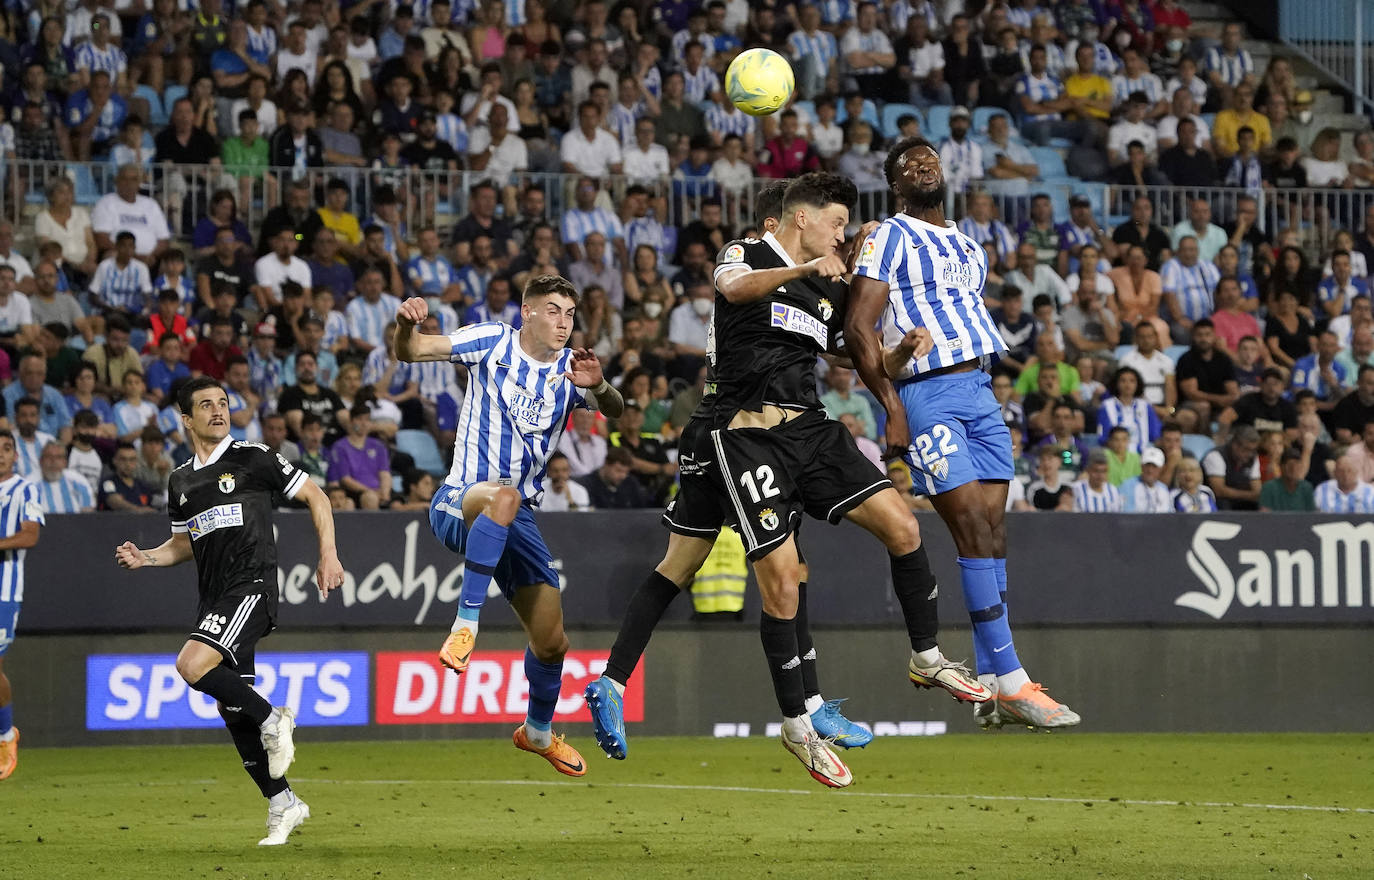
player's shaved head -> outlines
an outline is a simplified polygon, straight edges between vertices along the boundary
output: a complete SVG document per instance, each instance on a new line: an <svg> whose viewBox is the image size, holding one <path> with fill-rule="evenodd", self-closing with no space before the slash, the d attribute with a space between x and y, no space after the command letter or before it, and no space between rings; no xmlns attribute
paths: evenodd
<svg viewBox="0 0 1374 880"><path fill-rule="evenodd" d="M850 210L858 201L858 190L853 181L840 175L821 172L811 172L801 176L787 186L783 198L782 215L785 216L794 212L800 207L806 206L822 208L828 205L841 205Z"/></svg>
<svg viewBox="0 0 1374 880"><path fill-rule="evenodd" d="M908 137L901 140L892 147L884 162L885 178L890 188L905 204L906 210L917 212L943 207L948 192L937 148L926 139L919 137Z"/></svg>

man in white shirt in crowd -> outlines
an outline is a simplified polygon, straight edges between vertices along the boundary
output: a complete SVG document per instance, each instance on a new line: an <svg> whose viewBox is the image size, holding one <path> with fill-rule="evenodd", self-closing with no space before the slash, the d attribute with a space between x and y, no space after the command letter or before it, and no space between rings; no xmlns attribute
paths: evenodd
<svg viewBox="0 0 1374 880"><path fill-rule="evenodd" d="M541 512L583 511L591 509L589 496L585 488L571 479L572 475L571 468L568 458L556 451L549 459L547 466L547 480L539 508Z"/></svg>
<svg viewBox="0 0 1374 880"><path fill-rule="evenodd" d="M622 172L622 155L618 139L609 132L599 127L601 114L596 104L590 101L583 101L578 107L578 126L564 135L560 145L560 156L562 171L566 174L580 174L599 179Z"/></svg>
<svg viewBox="0 0 1374 880"><path fill-rule="evenodd" d="M528 147L523 139L511 133L508 126L509 112L504 104L494 103L491 107L486 124L473 129L470 135L468 149L472 171L485 172L486 177L503 190L509 186L513 174L527 170L529 166Z"/></svg>
<svg viewBox="0 0 1374 880"><path fill-rule="evenodd" d="M958 106L951 111L949 120L950 136L939 146L939 154L947 186L951 192L964 192L972 181L983 179L984 171L981 147L968 135L972 116L966 107Z"/></svg>
<svg viewBox="0 0 1374 880"><path fill-rule="evenodd" d="M1178 143L1177 130L1178 123L1184 119L1190 119L1196 127L1197 132L1194 142L1200 149L1210 150L1210 129L1206 122L1197 112L1197 104L1190 90L1181 87L1174 92L1171 104L1171 113L1160 120L1156 129L1157 146L1160 151L1170 149Z"/></svg>
<svg viewBox="0 0 1374 880"><path fill-rule="evenodd" d="M1134 340L1136 348L1120 359L1119 367L1132 367L1141 375L1144 386L1142 395L1155 409L1162 421L1173 417L1173 412L1177 402L1177 390L1175 376L1175 364L1159 347L1158 331L1150 321L1142 321L1134 329Z"/></svg>
<svg viewBox="0 0 1374 880"><path fill-rule="evenodd" d="M635 123L634 142L623 149L623 171L630 183L651 184L670 175L669 156L665 147L655 142L656 134L656 125L652 119L642 118Z"/></svg>
<svg viewBox="0 0 1374 880"><path fill-rule="evenodd" d="M1156 447L1150 447L1141 454L1141 472L1139 476L1129 478L1123 482L1119 489L1125 512L1140 513L1172 513L1171 493L1169 487L1159 478L1166 459L1163 451Z"/></svg>
<svg viewBox="0 0 1374 880"><path fill-rule="evenodd" d="M1122 118L1109 128L1108 143L1109 162L1113 165L1121 164L1127 160L1127 148L1130 143L1138 141L1144 147L1148 163L1157 160L1157 134L1155 125L1144 120L1149 104L1148 97L1142 92L1134 92L1128 98Z"/></svg>
<svg viewBox="0 0 1374 880"><path fill-rule="evenodd" d="M570 74L571 84L571 100L576 105L588 99L591 85L596 82L603 82L609 85L617 83L616 71L608 64L608 51L605 41L601 39L590 39L584 50L584 60L573 67Z"/></svg>
<svg viewBox="0 0 1374 880"><path fill-rule="evenodd" d="M129 164L119 168L115 178L115 191L102 196L96 203L91 212L92 229L100 257L108 256L114 248L114 236L121 231L130 231L135 237L135 257L153 267L168 246L171 235L165 215L156 201L139 193L143 180L143 170L137 165Z"/></svg>
<svg viewBox="0 0 1374 880"><path fill-rule="evenodd" d="M298 20L288 26L284 42L277 54L276 69L279 80L284 79L292 69L300 69L306 76L310 87L313 91L318 66L317 51L309 45L308 30L304 23Z"/></svg>
<svg viewBox="0 0 1374 880"><path fill-rule="evenodd" d="M878 9L875 3L866 0L858 6L855 26L848 29L840 42L840 51L859 90L866 95L878 96L883 94L885 78L896 62L893 46L887 36L878 26Z"/></svg>
<svg viewBox="0 0 1374 880"><path fill-rule="evenodd" d="M708 333L712 318L714 303L714 292L710 282L696 284L688 292L689 300L674 308L670 314L668 338L679 358L704 358L706 353Z"/></svg>
<svg viewBox="0 0 1374 880"><path fill-rule="evenodd" d="M1028 241L1023 241L1016 249L1016 267L1004 277L1004 282L1020 289L1023 295L1023 308L1029 312L1036 296L1041 294L1048 295L1058 308L1071 302L1072 295L1063 279L1049 266L1038 262L1035 245Z"/></svg>
<svg viewBox="0 0 1374 880"><path fill-rule="evenodd" d="M558 450L569 462L572 477L580 477L598 470L605 461L607 449L607 439L595 431L597 415L588 410L579 408L572 411L572 430L565 432L559 441Z"/></svg>
<svg viewBox="0 0 1374 880"><path fill-rule="evenodd" d="M36 284L31 265L23 255L13 249L14 233L13 224L7 220L0 220L0 266L8 266L13 269L17 289L27 295L32 295L36 289Z"/></svg>
<svg viewBox="0 0 1374 880"><path fill-rule="evenodd" d="M983 188L986 192L1007 195L1024 195L1030 191L1029 182L1039 177L1039 168L1028 148L1011 137L1010 119L1008 115L999 113L988 121L987 142L981 149L984 171Z"/></svg>
<svg viewBox="0 0 1374 880"><path fill-rule="evenodd" d="M293 281L302 287L306 301L310 302L312 278L308 263L295 256L296 240L295 229L288 226L278 232L272 243L272 251L256 261L253 293L261 310L265 312L282 303L281 288L283 281Z"/></svg>

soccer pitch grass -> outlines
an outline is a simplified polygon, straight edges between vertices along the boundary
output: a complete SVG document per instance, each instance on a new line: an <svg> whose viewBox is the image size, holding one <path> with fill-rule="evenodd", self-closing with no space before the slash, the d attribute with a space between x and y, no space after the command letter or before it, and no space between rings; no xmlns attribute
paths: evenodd
<svg viewBox="0 0 1374 880"><path fill-rule="evenodd" d="M773 739L632 738L628 762L606 761L585 732L572 738L590 764L581 781L559 776L541 758L515 750L508 739L377 743L320 743L305 729L297 732L298 758L289 777L314 814L285 847L258 848L267 813L229 745L23 750L17 774L1 786L0 875L18 879L83 877L484 878L834 877L1147 878L1374 877L1374 737L1365 735L1022 735L1014 733L879 739L864 751L847 753L857 783L843 792L824 789Z"/></svg>

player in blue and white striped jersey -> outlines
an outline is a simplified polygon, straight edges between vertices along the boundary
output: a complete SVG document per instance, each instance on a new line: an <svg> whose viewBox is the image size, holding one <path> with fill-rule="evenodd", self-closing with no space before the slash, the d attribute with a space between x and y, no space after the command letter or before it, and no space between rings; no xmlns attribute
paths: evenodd
<svg viewBox="0 0 1374 880"><path fill-rule="evenodd" d="M1160 272L1163 294L1174 323L1189 329L1194 322L1211 316L1214 312L1214 291L1220 279L1220 270L1212 263L1199 260L1198 240L1193 236L1185 236L1180 240L1177 254L1162 266Z"/></svg>
<svg viewBox="0 0 1374 880"><path fill-rule="evenodd" d="M150 273L146 264L135 258L136 239L132 232L124 230L116 234L114 255L105 259L98 265L89 285L89 290L96 305L101 308L121 311L132 317L142 315L147 309L149 298L153 293Z"/></svg>
<svg viewBox="0 0 1374 880"><path fill-rule="evenodd" d="M975 715L984 726L999 726L1007 721L1038 727L1058 727L1079 724L1079 716L1049 697L1028 676L1017 657L1006 615L1006 543L1004 517L1009 481L1014 478L1011 438L985 366L1007 349L983 300L988 256L978 243L954 229L943 213L948 190L938 151L922 138L906 138L891 148L884 166L887 182L901 202L901 212L885 221L865 241L856 264L844 334L848 350L866 385L887 409L886 439L889 453L903 456L911 465L917 487L926 493L952 533L958 552L965 605L972 621L980 682L997 692L996 699L975 705ZM933 346L921 355L908 334L921 327L933 337ZM887 355L875 329L881 319L883 337L897 345Z"/></svg>
<svg viewBox="0 0 1374 880"><path fill-rule="evenodd" d="M73 514L93 511L96 505L95 495L90 484L81 473L67 468L68 460L66 449L61 444L54 442L43 447L40 460L41 473L34 476L33 481L37 487L40 501L46 514Z"/></svg>
<svg viewBox="0 0 1374 880"><path fill-rule="evenodd" d="M38 543L40 528L46 524L37 486L14 473L15 449L13 438L7 434L0 434L0 780L9 778L17 764L18 730L13 726L11 684L4 670L4 657L15 636L24 590L24 564L26 551Z"/></svg>
<svg viewBox="0 0 1374 880"><path fill-rule="evenodd" d="M1374 514L1374 486L1361 481L1358 466L1354 461L1346 456L1337 460L1333 478L1318 485L1314 491L1314 499L1318 510L1325 513L1338 514Z"/></svg>
<svg viewBox="0 0 1374 880"><path fill-rule="evenodd" d="M523 293L520 331L501 323L475 324L445 338L416 332L429 316L426 301L410 298L397 311L396 354L405 363L460 362L468 365L469 381L458 422L452 470L431 501L430 525L447 548L465 556L458 615L440 653L441 662L460 674L466 670L474 648L480 612L493 578L530 634L523 667L530 687L526 721L513 734L516 747L544 756L560 773L579 777L586 772L582 757L549 729L560 692L563 660L568 644L563 628L558 572L532 514L542 495L546 465L574 408L598 408L613 419L623 412L622 396L604 380L597 356L585 349L567 350L579 297L571 283L559 276L543 275L530 279Z"/></svg>
<svg viewBox="0 0 1374 880"><path fill-rule="evenodd" d="M1107 481L1108 463L1105 451L1096 448L1089 456L1084 478L1073 484L1073 511L1083 513L1115 513L1123 511L1123 502L1118 489Z"/></svg>

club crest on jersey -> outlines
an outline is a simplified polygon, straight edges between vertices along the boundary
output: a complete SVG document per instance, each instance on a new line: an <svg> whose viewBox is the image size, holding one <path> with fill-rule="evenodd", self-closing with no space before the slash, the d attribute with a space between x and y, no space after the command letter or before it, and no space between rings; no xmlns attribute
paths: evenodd
<svg viewBox="0 0 1374 880"><path fill-rule="evenodd" d="M233 492L236 484L234 475L231 473L224 473L219 476L218 483L218 487L222 493L229 494Z"/></svg>
<svg viewBox="0 0 1374 880"><path fill-rule="evenodd" d="M948 477L949 471L949 464L947 458L941 457L932 463L930 467L932 474L939 480L944 480Z"/></svg>
<svg viewBox="0 0 1374 880"><path fill-rule="evenodd" d="M826 298L821 298L818 302L818 309L823 320L829 321L833 314L833 304Z"/></svg>
<svg viewBox="0 0 1374 880"><path fill-rule="evenodd" d="M775 531L779 525L779 519L773 508L766 508L759 512L759 520L761 527L767 531Z"/></svg>
<svg viewBox="0 0 1374 880"><path fill-rule="evenodd" d="M742 262L744 257L744 247L740 244L733 244L726 249L722 257L722 262L729 263Z"/></svg>

